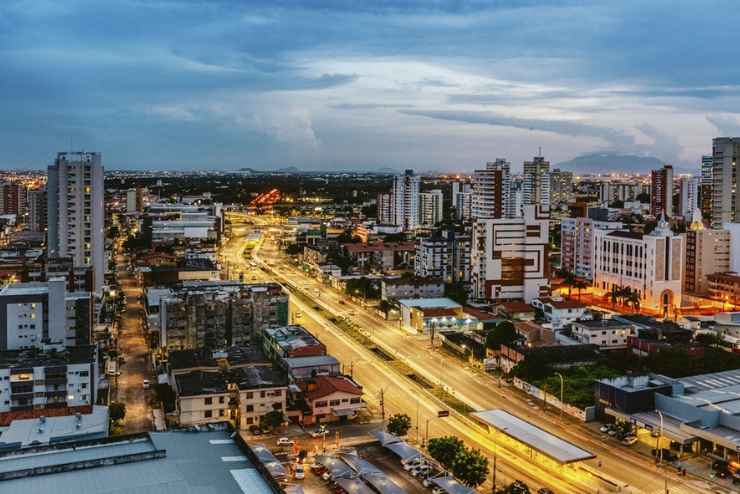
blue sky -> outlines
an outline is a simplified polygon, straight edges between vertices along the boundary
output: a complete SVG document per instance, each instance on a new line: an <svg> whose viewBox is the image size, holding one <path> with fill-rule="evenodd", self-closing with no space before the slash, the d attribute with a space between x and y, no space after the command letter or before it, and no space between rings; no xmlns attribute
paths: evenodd
<svg viewBox="0 0 740 494"><path fill-rule="evenodd" d="M470 170L495 157L508 157L517 168L541 146L553 163L598 150L652 155L678 165L692 165L711 149L711 137L740 133L740 68L736 57L740 9L735 1L532 1L250 0L3 0L0 5L0 167L43 167L57 151L71 147L102 151L106 168L227 169L249 167L295 166L306 169L365 169L414 167L418 170Z"/></svg>

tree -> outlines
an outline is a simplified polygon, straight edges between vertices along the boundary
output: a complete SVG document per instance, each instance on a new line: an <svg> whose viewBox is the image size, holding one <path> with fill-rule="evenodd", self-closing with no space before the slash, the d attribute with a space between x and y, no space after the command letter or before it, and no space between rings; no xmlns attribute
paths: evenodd
<svg viewBox="0 0 740 494"><path fill-rule="evenodd" d="M486 347L494 350L498 350L502 344L507 345L508 346L518 339L518 335L512 322L510 321L502 321L492 330L488 334L486 338Z"/></svg>
<svg viewBox="0 0 740 494"><path fill-rule="evenodd" d="M578 298L580 301L581 297L581 290L585 289L589 286L588 285L584 280L580 279L579 279L575 281L574 286L574 287L577 291Z"/></svg>
<svg viewBox="0 0 740 494"><path fill-rule="evenodd" d="M468 296L468 292L462 282L455 283L446 283L444 289L444 293L445 297L449 298L458 303L462 305L466 304Z"/></svg>
<svg viewBox="0 0 740 494"><path fill-rule="evenodd" d="M567 286L568 288L568 298L572 297L571 296L572 289L575 285L576 281L576 279L575 275L571 272L565 272L564 275L563 284Z"/></svg>
<svg viewBox="0 0 740 494"><path fill-rule="evenodd" d="M112 422L117 422L122 420L125 418L126 410L126 406L124 403L116 402L112 402L109 407L109 416Z"/></svg>
<svg viewBox="0 0 740 494"><path fill-rule="evenodd" d="M461 449L455 457L452 467L452 472L461 482L469 487L475 487L481 484L486 480L488 473L488 459L481 454L479 450L467 449Z"/></svg>
<svg viewBox="0 0 740 494"><path fill-rule="evenodd" d="M285 249L286 254L293 256L301 254L303 251L303 249L301 245L297 243L293 243L288 245Z"/></svg>
<svg viewBox="0 0 740 494"><path fill-rule="evenodd" d="M274 429L278 427L283 423L284 419L282 411L277 410L273 410L265 414L260 417L260 428L263 429L270 430Z"/></svg>
<svg viewBox="0 0 740 494"><path fill-rule="evenodd" d="M528 486L523 482L518 480L508 485L508 486L503 489L497 490L495 494L530 494L530 490Z"/></svg>
<svg viewBox="0 0 740 494"><path fill-rule="evenodd" d="M631 305L635 311L635 312L639 312L640 308L640 297L637 291L630 291L629 295L628 295L626 300L628 305Z"/></svg>
<svg viewBox="0 0 740 494"><path fill-rule="evenodd" d="M395 414L389 418L387 426L387 430L388 432L397 436L405 436L411 427L411 420L409 416L405 414Z"/></svg>
<svg viewBox="0 0 740 494"><path fill-rule="evenodd" d="M430 455L436 460L446 469L451 469L459 452L464 450L464 443L456 437L452 436L445 436L438 438L433 438L429 440L427 449Z"/></svg>

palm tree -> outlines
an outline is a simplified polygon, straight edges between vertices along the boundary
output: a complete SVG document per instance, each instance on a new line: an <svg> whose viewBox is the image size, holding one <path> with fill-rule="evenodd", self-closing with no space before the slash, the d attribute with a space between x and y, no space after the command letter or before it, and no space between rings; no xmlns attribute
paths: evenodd
<svg viewBox="0 0 740 494"><path fill-rule="evenodd" d="M581 299L581 289L585 289L589 286L588 285L585 281L581 279L577 279L574 284L574 288L578 289L577 290L578 298L579 302Z"/></svg>
<svg viewBox="0 0 740 494"><path fill-rule="evenodd" d="M611 291L611 302L613 306L615 306L617 302L619 297L618 292L619 288L615 285L613 285Z"/></svg>
<svg viewBox="0 0 740 494"><path fill-rule="evenodd" d="M628 297L627 296L627 301L628 305L631 305L635 311L635 312L639 312L640 302L640 297L637 291L631 291Z"/></svg>
<svg viewBox="0 0 740 494"><path fill-rule="evenodd" d="M567 286L568 288L568 297L570 300L571 296L571 292L573 287L574 287L576 280L575 275L571 272L566 272L565 271L564 276L563 284Z"/></svg>

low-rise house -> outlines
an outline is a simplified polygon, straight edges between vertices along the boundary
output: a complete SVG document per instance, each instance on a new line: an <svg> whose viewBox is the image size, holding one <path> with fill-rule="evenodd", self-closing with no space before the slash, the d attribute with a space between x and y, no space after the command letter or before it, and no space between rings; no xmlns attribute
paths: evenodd
<svg viewBox="0 0 740 494"><path fill-rule="evenodd" d="M326 354L326 346L304 328L298 325L289 325L287 326L267 328L262 333L263 348L267 357L276 361L283 358L296 357L321 356Z"/></svg>
<svg viewBox="0 0 740 494"><path fill-rule="evenodd" d="M350 257L354 265L362 269L366 269L374 267L383 271L393 270L402 267L412 267L413 263L416 247L414 242L377 242L370 244L355 243L353 244L343 244L343 248Z"/></svg>
<svg viewBox="0 0 740 494"><path fill-rule="evenodd" d="M300 386L304 393L304 397L311 413L303 418L304 424L321 423L349 419L355 417L367 404L362 400L363 388L347 376L317 376L311 380L305 382Z"/></svg>
<svg viewBox="0 0 740 494"><path fill-rule="evenodd" d="M381 282L381 296L382 300L394 300L408 298L430 298L443 297L445 289L444 281L440 278L422 278L414 277L412 278L384 278Z"/></svg>
<svg viewBox="0 0 740 494"><path fill-rule="evenodd" d="M628 347L629 336L636 336L636 330L632 324L614 319L597 320L579 321L572 324L572 336L578 341L584 344L591 344L596 345L602 350L624 349Z"/></svg>
<svg viewBox="0 0 740 494"><path fill-rule="evenodd" d="M450 299L442 297L438 298L425 298L403 299L398 300L402 321L405 328L423 334L433 331L465 330L466 321L472 324L472 319L466 316L461 305Z"/></svg>
<svg viewBox="0 0 740 494"><path fill-rule="evenodd" d="M531 305L521 301L508 301L496 305L495 309L498 315L505 319L524 321L535 321L536 309Z"/></svg>
<svg viewBox="0 0 740 494"><path fill-rule="evenodd" d="M296 382L310 379L318 375L326 375L335 376L340 374L341 366L339 362L335 357L328 355L312 356L302 357L284 358L281 362L286 369L292 381Z"/></svg>
<svg viewBox="0 0 740 494"><path fill-rule="evenodd" d="M542 299L535 299L531 305L542 310L547 321L552 324L553 329L560 329L576 321L580 320L591 319L591 315L586 305L580 302L572 300L557 300L546 298Z"/></svg>
<svg viewBox="0 0 740 494"><path fill-rule="evenodd" d="M553 330L531 321L515 321L513 324L517 333L522 339L524 343L531 347L540 346L556 345L555 333Z"/></svg>

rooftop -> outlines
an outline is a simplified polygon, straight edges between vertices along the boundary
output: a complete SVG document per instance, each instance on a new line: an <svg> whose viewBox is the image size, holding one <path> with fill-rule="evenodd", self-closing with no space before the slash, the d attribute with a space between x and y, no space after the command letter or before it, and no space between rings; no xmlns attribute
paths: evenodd
<svg viewBox="0 0 740 494"><path fill-rule="evenodd" d="M307 400L313 400L324 397L336 392L341 392L361 396L363 393L362 388L346 376L337 377L331 376L317 376L309 382L303 385L308 390L311 385L316 386L310 391L306 391L305 395Z"/></svg>
<svg viewBox="0 0 740 494"><path fill-rule="evenodd" d="M349 253L374 252L380 252L388 250L393 251L415 251L416 247L415 242L390 242L386 243L382 242L378 242L370 244L357 243L351 244L343 244L343 246Z"/></svg>
<svg viewBox="0 0 740 494"><path fill-rule="evenodd" d="M13 420L10 425L0 436L0 450L10 446L23 447L38 444L45 444L77 440L94 436L105 437L108 433L108 408L104 406L94 406L91 414L69 415L29 419Z"/></svg>
<svg viewBox="0 0 740 494"><path fill-rule="evenodd" d="M634 232L618 230L617 231L613 231L607 234L607 236L636 240L642 240L644 234Z"/></svg>
<svg viewBox="0 0 740 494"><path fill-rule="evenodd" d="M495 429L515 439L561 464L565 464L595 458L593 454L546 431L501 409L496 409L480 412L476 412L472 414L478 421Z"/></svg>
<svg viewBox="0 0 740 494"><path fill-rule="evenodd" d="M163 432L124 437L115 440L87 441L73 449L70 443L64 449L49 447L36 452L9 456L0 459L0 474L25 475L21 478L2 481L3 489L9 492L53 492L59 494L102 494L114 491L135 494L163 493L168 494L245 494L272 494L271 489L227 432ZM44 471L28 472L28 468L44 468ZM79 470L69 470L70 464L80 466Z"/></svg>
<svg viewBox="0 0 740 494"><path fill-rule="evenodd" d="M573 322L574 326L580 326L590 330L612 329L616 329L628 327L632 325L626 321L622 321L614 319L602 319L600 320L584 320Z"/></svg>
<svg viewBox="0 0 740 494"><path fill-rule="evenodd" d="M460 304L448 298L440 297L435 298L425 298L403 299L398 300L399 304L420 309L452 309L463 308Z"/></svg>
<svg viewBox="0 0 740 494"><path fill-rule="evenodd" d="M89 346L82 346L70 347L62 352L57 352L53 351L45 352L33 349L27 350L17 350L0 352L0 368L28 368L44 366L63 365L89 363L95 358L96 346Z"/></svg>
<svg viewBox="0 0 740 494"><path fill-rule="evenodd" d="M284 359L284 361L287 365L289 369L293 369L305 367L335 365L339 366L339 362L335 357L328 355L324 355L322 356L292 357Z"/></svg>

